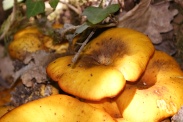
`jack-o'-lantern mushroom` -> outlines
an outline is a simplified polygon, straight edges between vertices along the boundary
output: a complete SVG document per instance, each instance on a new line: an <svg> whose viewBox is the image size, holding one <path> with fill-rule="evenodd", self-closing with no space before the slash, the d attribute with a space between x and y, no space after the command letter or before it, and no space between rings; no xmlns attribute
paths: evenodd
<svg viewBox="0 0 183 122"><path fill-rule="evenodd" d="M17 39L27 34L31 34L42 35L42 34L39 29L35 26L29 26L27 27L22 29L18 31L14 34L13 39Z"/></svg>
<svg viewBox="0 0 183 122"><path fill-rule="evenodd" d="M53 44L53 40L52 38L48 36L43 34L44 33L40 31L39 28L34 26L32 26L24 28L16 33L15 34L12 41L10 43L8 47L8 51L10 55L13 59L24 60L24 59L27 55L27 54L35 52L39 50L45 50L50 51L54 50L57 53L65 53L68 46L68 44L67 42L59 44Z"/></svg>
<svg viewBox="0 0 183 122"><path fill-rule="evenodd" d="M9 121L18 122L23 122L21 121L30 122L105 122L115 122L115 121L109 114L104 111L91 106L86 103L82 102L75 98L65 95L53 95L51 96L32 101L22 105L10 111L0 118L0 122L11 122Z"/></svg>
<svg viewBox="0 0 183 122"><path fill-rule="evenodd" d="M23 60L27 54L35 52L39 50L41 50L45 49L44 45L43 44L43 39L45 38L45 34L44 36L39 29L35 26L29 26L20 30L14 34L13 39L10 43L8 47L8 51L10 55L13 59Z"/></svg>
<svg viewBox="0 0 183 122"><path fill-rule="evenodd" d="M154 48L151 42L148 37L139 32L130 29L122 28L113 28L104 32L90 42L85 48L81 54L79 59L74 66L71 65L73 56L67 56L57 59L48 65L47 69L47 73L54 81L58 81L59 85L63 91L73 95L84 99L93 100L100 100L106 97L115 97L123 88L127 80L132 81L136 81L144 71L148 62L149 58L151 57L154 52Z"/></svg>
<svg viewBox="0 0 183 122"><path fill-rule="evenodd" d="M155 51L154 55L153 56L150 60L144 73L140 79L136 82L132 83L130 82L126 83L126 85L124 89L119 95L116 99L116 102L122 115L124 120L132 122L158 122L175 114L180 109L183 104L183 73L180 68L176 61L170 56L163 52L159 51Z"/></svg>
<svg viewBox="0 0 183 122"><path fill-rule="evenodd" d="M115 100L114 99L106 98L99 101L95 101L83 100L82 101L98 109L104 110L105 111L112 117L116 119L121 118L122 117L117 105Z"/></svg>
<svg viewBox="0 0 183 122"><path fill-rule="evenodd" d="M27 34L20 36L22 37L16 38L11 42L10 43L8 47L8 49L10 56L14 59L23 60L28 53L32 53L37 51L40 50L44 49L43 45L38 36L36 35L38 34L27 33Z"/></svg>

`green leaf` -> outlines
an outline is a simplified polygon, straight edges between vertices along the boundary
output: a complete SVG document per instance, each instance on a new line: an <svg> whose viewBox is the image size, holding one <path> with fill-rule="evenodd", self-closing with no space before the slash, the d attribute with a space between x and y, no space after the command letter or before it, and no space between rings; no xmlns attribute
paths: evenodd
<svg viewBox="0 0 183 122"><path fill-rule="evenodd" d="M59 0L49 0L49 3L51 7L55 9L57 7Z"/></svg>
<svg viewBox="0 0 183 122"><path fill-rule="evenodd" d="M84 23L76 29L75 34L74 32L74 36L75 36L81 33L87 29L89 27L90 27L89 23L86 22Z"/></svg>
<svg viewBox="0 0 183 122"><path fill-rule="evenodd" d="M83 15L87 16L88 21L92 23L92 24L96 24L101 22L107 17L111 14L116 12L118 11L120 7L119 4L113 4L109 6L104 9L100 7L92 7L92 6L85 9L83 13Z"/></svg>
<svg viewBox="0 0 183 122"><path fill-rule="evenodd" d="M43 13L45 9L45 5L43 0L26 0L26 8L27 6L26 14L28 18L32 16L34 16L38 14Z"/></svg>

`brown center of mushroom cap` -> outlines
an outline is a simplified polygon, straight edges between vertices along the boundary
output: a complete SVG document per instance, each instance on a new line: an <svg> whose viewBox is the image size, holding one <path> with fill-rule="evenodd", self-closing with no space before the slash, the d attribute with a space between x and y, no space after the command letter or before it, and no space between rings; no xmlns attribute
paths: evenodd
<svg viewBox="0 0 183 122"><path fill-rule="evenodd" d="M86 46L82 53L82 55L80 58L80 60L75 64L86 69L98 66L107 66L112 67L118 70L123 74L125 79L129 81L134 82L138 79L145 69L145 68L150 57L153 53L154 52L154 48L151 42L148 37L136 31L130 30L132 29L122 28L115 28L107 30L94 39L88 44Z"/></svg>
<svg viewBox="0 0 183 122"><path fill-rule="evenodd" d="M134 82L138 80L141 75L144 71L148 62L154 51L154 47L148 37L136 31L130 29L124 28L114 28L106 31L101 34L86 45L79 58L75 64L67 65L71 63L73 57L71 56L62 57L49 65L47 68L47 73L53 80L58 81L60 88L64 91L75 96L85 99L92 100L100 100L107 97L113 97L117 95L123 88L126 81Z"/></svg>
<svg viewBox="0 0 183 122"><path fill-rule="evenodd" d="M104 66L112 65L115 60L119 57L122 58L124 54L127 54L127 45L119 39L110 37L112 38L106 38L102 40L101 41L100 43L96 42L94 45L95 49L90 52L90 54L83 55L83 56L80 61L84 68L90 68L97 65L106 65ZM90 49L90 47L87 48Z"/></svg>

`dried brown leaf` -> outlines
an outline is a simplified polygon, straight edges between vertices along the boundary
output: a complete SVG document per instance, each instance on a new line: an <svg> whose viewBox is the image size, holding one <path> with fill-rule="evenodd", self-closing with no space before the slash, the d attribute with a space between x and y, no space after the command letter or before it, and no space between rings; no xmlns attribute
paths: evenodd
<svg viewBox="0 0 183 122"><path fill-rule="evenodd" d="M119 17L119 27L126 27L134 29L142 32L148 35L154 44L157 44L161 42L162 40L162 38L160 34L163 33L171 31L173 28L170 22L173 18L178 12L179 11L175 10L170 11L169 8L169 2L165 2L160 4L152 5L150 4L151 0L141 0L141 2L123 16Z"/></svg>
<svg viewBox="0 0 183 122"><path fill-rule="evenodd" d="M181 0L175 0L175 2L179 4L183 7L183 1Z"/></svg>
<svg viewBox="0 0 183 122"><path fill-rule="evenodd" d="M23 84L28 87L31 87L35 82L38 83L46 83L44 82L48 81L46 71L46 66L53 60L57 58L62 55L53 53L49 53L44 51L38 51L36 52L31 54L27 56L22 64L23 64L18 70L14 70L16 69L17 62L11 59L8 55L4 56L5 55L0 55L0 86L2 86L8 88L12 87L19 77L21 79ZM1 45L0 47L0 54L2 54L4 53L4 49Z"/></svg>
<svg viewBox="0 0 183 122"><path fill-rule="evenodd" d="M57 58L59 58L57 57L61 55L46 52L42 50L40 51L38 51L34 53L32 53L28 56L25 58L24 63L28 65L24 67L18 71L20 75L20 77L22 81L25 86L30 87L34 84L34 82L40 83L44 83L49 80L47 78L46 70L45 70L47 65L53 60Z"/></svg>
<svg viewBox="0 0 183 122"><path fill-rule="evenodd" d="M4 47L0 45L0 85L4 87L8 88L12 81L13 81L12 78L13 80L12 76L14 73L14 69L13 62L9 56L7 55L5 55L5 51Z"/></svg>
<svg viewBox="0 0 183 122"><path fill-rule="evenodd" d="M181 107L181 108L178 112L178 113L173 116L171 120L173 122L182 122L183 120L183 107Z"/></svg>

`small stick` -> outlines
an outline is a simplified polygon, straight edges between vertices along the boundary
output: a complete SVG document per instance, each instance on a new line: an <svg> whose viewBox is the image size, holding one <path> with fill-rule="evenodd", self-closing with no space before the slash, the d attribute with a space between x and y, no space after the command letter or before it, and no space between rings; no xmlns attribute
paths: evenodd
<svg viewBox="0 0 183 122"><path fill-rule="evenodd" d="M64 4L74 11L79 15L80 15L83 13L79 10L77 10L79 9L70 4L61 0L60 1L60 3Z"/></svg>
<svg viewBox="0 0 183 122"><path fill-rule="evenodd" d="M81 52L86 44L87 44L89 40L93 35L95 32L96 31L92 31L87 38L82 44L82 45L79 50L74 56L72 60L72 62L74 65L77 61L79 57Z"/></svg>
<svg viewBox="0 0 183 122"><path fill-rule="evenodd" d="M17 7L17 0L14 0L14 4L12 12L10 16L9 15L10 19L8 17L9 21L8 19L9 23L6 27L3 32L0 36L0 40L1 40L5 37L13 23L15 21L16 13L17 9L16 11Z"/></svg>

